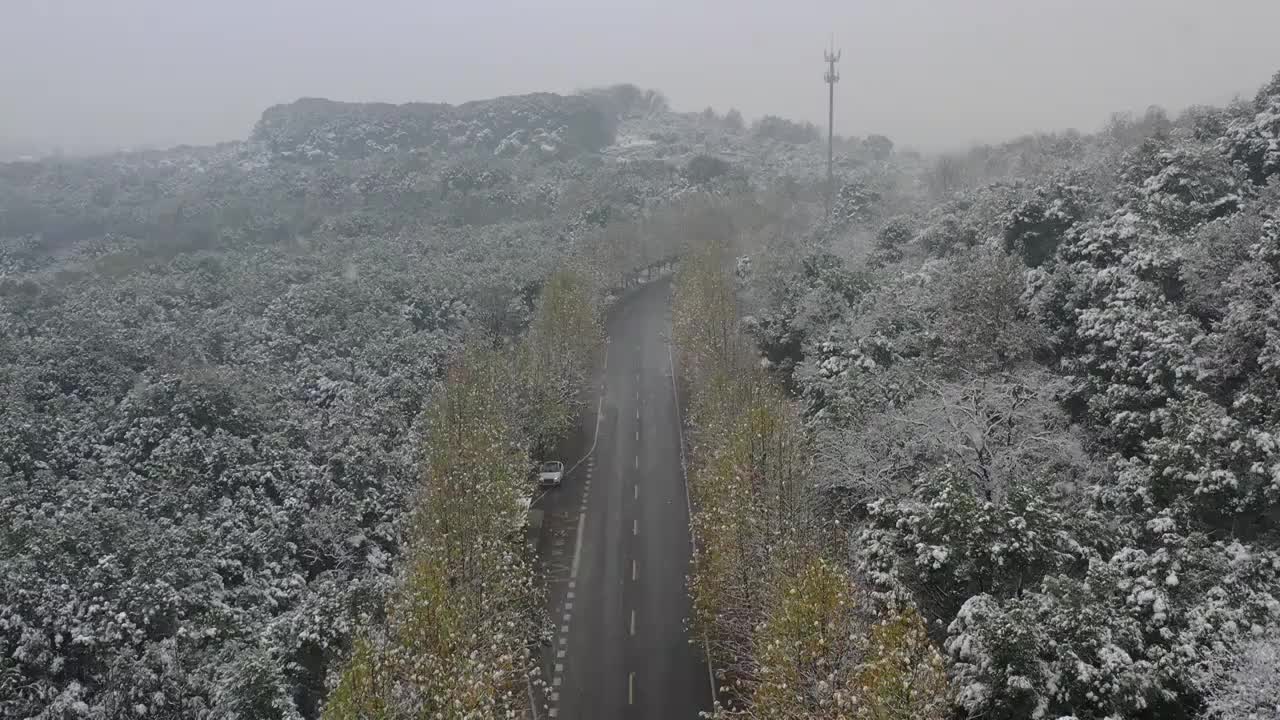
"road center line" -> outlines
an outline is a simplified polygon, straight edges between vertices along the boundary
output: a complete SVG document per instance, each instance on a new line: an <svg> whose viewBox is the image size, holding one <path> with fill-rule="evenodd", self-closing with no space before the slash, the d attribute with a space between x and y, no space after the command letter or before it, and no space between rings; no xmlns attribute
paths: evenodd
<svg viewBox="0 0 1280 720"><path fill-rule="evenodd" d="M633 535L638 535L638 519L633 519Z"/></svg>
<svg viewBox="0 0 1280 720"><path fill-rule="evenodd" d="M632 566L632 570L631 577L632 581L636 581L638 576L637 571L637 563L633 558Z"/></svg>
<svg viewBox="0 0 1280 720"><path fill-rule="evenodd" d="M638 499L638 495L639 489L638 482L637 484L633 486L633 493L634 499Z"/></svg>
<svg viewBox="0 0 1280 720"><path fill-rule="evenodd" d="M630 615L630 635L635 637L636 627L636 614L633 608Z"/></svg>
<svg viewBox="0 0 1280 720"><path fill-rule="evenodd" d="M639 457L637 454L635 457L635 468L638 469L639 465Z"/></svg>
<svg viewBox="0 0 1280 720"><path fill-rule="evenodd" d="M628 704L630 705L634 704L634 687L635 673L631 672L629 675L628 700Z"/></svg>

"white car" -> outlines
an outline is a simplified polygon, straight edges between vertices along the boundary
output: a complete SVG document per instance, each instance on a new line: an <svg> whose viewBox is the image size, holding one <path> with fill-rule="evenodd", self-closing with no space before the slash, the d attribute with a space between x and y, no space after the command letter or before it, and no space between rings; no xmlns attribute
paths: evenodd
<svg viewBox="0 0 1280 720"><path fill-rule="evenodd" d="M546 461L541 463L538 469L538 481L540 486L547 487L558 487L562 482L564 471L564 466L562 462L558 461Z"/></svg>

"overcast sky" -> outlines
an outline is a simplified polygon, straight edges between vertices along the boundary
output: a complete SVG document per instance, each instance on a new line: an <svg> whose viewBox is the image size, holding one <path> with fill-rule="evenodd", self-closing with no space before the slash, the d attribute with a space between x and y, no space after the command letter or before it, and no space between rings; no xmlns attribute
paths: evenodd
<svg viewBox="0 0 1280 720"><path fill-rule="evenodd" d="M826 98L821 57L830 32L844 51L837 94L837 132L883 132L899 143L932 149L1007 138L1027 131L1099 127L1112 111L1224 102L1239 93L1250 94L1280 67L1280 0L589 0L0 0L0 139L59 143L70 148L141 143L201 143L245 137L264 107L308 95L349 100L456 102L540 90L567 92L601 83L630 82L664 91L678 110L738 107L749 119L769 112L825 124Z"/></svg>

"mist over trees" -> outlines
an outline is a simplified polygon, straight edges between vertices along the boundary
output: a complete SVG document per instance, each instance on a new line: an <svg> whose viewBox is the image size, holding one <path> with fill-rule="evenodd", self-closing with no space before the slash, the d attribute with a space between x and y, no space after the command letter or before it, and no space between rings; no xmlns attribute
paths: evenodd
<svg viewBox="0 0 1280 720"><path fill-rule="evenodd" d="M1113 118L1099 133L1041 134L935 157L901 151L889 137L837 138L835 208L824 219L825 144L817 127L771 115L751 122L735 110L676 113L661 93L624 84L568 96L537 94L455 105L342 103L312 98L268 109L248 139L223 145L0 164L0 585L0 717L337 718L445 713L504 716L525 710L526 649L541 631L538 578L510 528L520 520L528 460L571 427L599 337L599 314L635 269L678 256L673 315L690 424L694 626L706 635L722 689L719 717L1253 718L1276 713L1280 639L1280 74L1246 102Z"/></svg>
<svg viewBox="0 0 1280 720"><path fill-rule="evenodd" d="M1195 107L1174 118L1155 107L1139 117L1115 116L1100 133L1032 136L917 165L914 183L888 173L846 176L830 223L752 251L743 325L759 343L763 361L793 390L815 442L815 480L824 518L842 528L851 582L884 606L917 608L946 663L954 713L987 717L1270 717L1280 710L1261 686L1280 683L1267 653L1280 645L1280 538L1277 534L1276 396L1270 356L1280 318L1275 313L1277 215L1280 74L1250 101L1221 108Z"/></svg>
<svg viewBox="0 0 1280 720"><path fill-rule="evenodd" d="M669 224L700 194L724 192L720 176L688 179L680 170L694 155L653 163L609 161L597 153L629 117L629 88L583 97L537 96L501 99L457 107L358 105L311 100L269 109L248 141L211 147L0 165L0 575L0 715L7 717L317 717L358 639L357 658L379 658L389 632L416 643L394 610L432 577L435 541L413 529L441 520L420 489L440 477L422 464L439 400L455 390L446 371L473 365L464 349L485 342L509 361L500 370L514 406L502 411L511 440L529 452L554 441L574 418L592 354L586 348L602 299L627 271L673 253L672 239L635 226L642 212ZM513 504L487 520L477 505L470 514L494 549L521 544L488 532L520 510ZM506 458L500 487L528 492L524 462ZM667 112L650 99L643 112ZM520 564L498 571L519 577Z"/></svg>

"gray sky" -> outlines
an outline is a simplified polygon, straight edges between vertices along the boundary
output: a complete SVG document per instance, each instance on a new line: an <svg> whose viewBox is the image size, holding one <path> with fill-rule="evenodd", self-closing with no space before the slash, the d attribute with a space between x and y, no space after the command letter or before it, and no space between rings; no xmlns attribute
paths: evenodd
<svg viewBox="0 0 1280 720"><path fill-rule="evenodd" d="M0 140L29 140L78 147L141 143L201 143L244 137L265 106L306 96L356 100L456 102L538 90L562 91L622 81L663 90L679 110L738 107L750 118L769 112L826 124L821 54L830 32L844 52L837 94L837 132L882 132L899 142L931 149L1006 138L1026 131L1099 127L1111 111L1226 101L1239 92L1250 94L1280 67L1280 0L509 0L0 0Z"/></svg>

